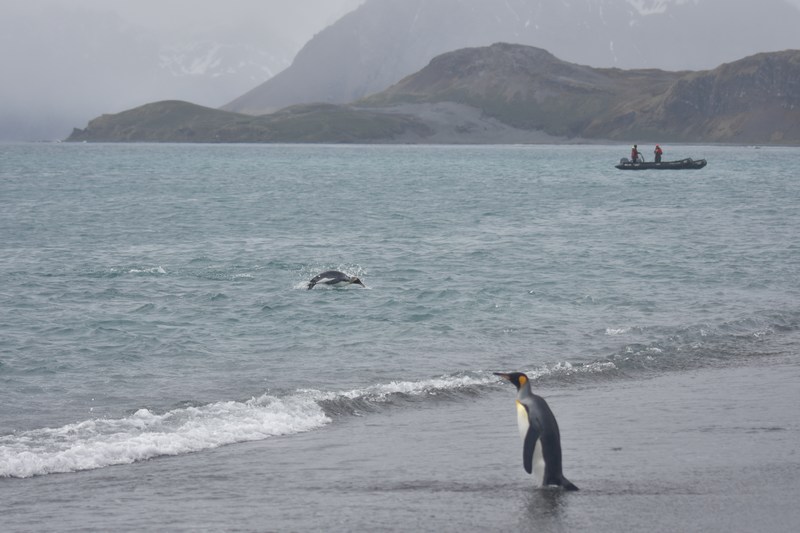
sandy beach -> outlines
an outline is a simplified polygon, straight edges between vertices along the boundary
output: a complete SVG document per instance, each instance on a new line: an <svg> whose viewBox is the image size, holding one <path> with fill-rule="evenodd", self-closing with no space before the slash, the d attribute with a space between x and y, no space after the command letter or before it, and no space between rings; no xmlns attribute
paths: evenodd
<svg viewBox="0 0 800 533"><path fill-rule="evenodd" d="M513 386L503 387L479 397L453 400L339 420L320 431L222 448L181 458L166 457L137 464L74 474L0 480L0 494L5 503L4 522L8 531L139 530L139 517L155 518L165 531L608 531L792 531L799 523L800 425L796 413L800 367L795 360L761 360L759 366L709 368L642 379L619 378L591 387L562 390L542 389L561 424L566 475L582 489L579 493L534 489L521 464L521 449L514 423ZM72 493L93 494L78 501L69 498ZM223 490L236 478L239 491Z"/></svg>

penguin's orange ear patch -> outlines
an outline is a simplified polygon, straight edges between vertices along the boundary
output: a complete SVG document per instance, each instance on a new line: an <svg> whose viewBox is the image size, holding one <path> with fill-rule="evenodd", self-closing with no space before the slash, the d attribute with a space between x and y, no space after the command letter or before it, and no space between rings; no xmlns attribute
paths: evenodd
<svg viewBox="0 0 800 533"><path fill-rule="evenodd" d="M520 386L524 385L528 380L526 376L525 375L521 375L519 378L519 380Z"/></svg>

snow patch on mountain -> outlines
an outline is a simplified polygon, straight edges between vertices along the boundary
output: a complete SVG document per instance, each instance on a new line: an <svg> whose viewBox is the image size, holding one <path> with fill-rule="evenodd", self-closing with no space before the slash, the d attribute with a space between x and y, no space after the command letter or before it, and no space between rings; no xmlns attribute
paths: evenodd
<svg viewBox="0 0 800 533"><path fill-rule="evenodd" d="M699 0L626 0L630 5L635 8L638 13L643 16L657 15L664 14L670 5L679 5L691 2L697 4Z"/></svg>
<svg viewBox="0 0 800 533"><path fill-rule="evenodd" d="M262 81L271 77L277 72L287 67L291 61L289 57L278 57L249 44L226 44L207 41L205 42L184 43L165 46L159 52L158 62L159 68L168 72L174 77L238 77L256 81Z"/></svg>

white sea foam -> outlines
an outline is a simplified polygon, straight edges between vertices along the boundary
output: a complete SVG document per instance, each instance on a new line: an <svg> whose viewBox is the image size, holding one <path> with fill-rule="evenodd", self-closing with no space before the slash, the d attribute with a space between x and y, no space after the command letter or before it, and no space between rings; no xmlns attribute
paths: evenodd
<svg viewBox="0 0 800 533"><path fill-rule="evenodd" d="M228 401L193 407L178 408L159 415L147 409L141 409L127 417L115 419L92 419L56 428L46 428L20 432L0 437L0 477L30 477L44 474L74 472L136 462L167 455L178 455L210 449L225 445L308 431L322 427L330 422L320 406L319 401L342 399L364 399L380 403L393 394L419 395L488 384L495 380L490 377L444 376L422 381L398 381L345 391L331 392L304 389L283 399L266 394L244 402Z"/></svg>
<svg viewBox="0 0 800 533"><path fill-rule="evenodd" d="M417 381L397 381L344 391L335 392L306 389L300 391L319 401L334 401L339 399L358 400L365 400L378 403L388 401L391 396L399 394L414 396L429 395L433 396L450 391L456 391L476 387L481 387L497 383L499 379L491 372L478 372L473 374L446 376ZM585 374L606 372L617 368L613 362L603 361L587 364L574 365L566 361L524 371L533 380L552 375L562 375Z"/></svg>
<svg viewBox="0 0 800 533"><path fill-rule="evenodd" d="M350 398L366 396L377 399L383 399L393 394L405 394L410 395L433 394L450 390L456 390L472 386L483 386L495 381L492 377L484 376L479 377L464 375L460 376L443 376L426 380L416 381L395 381L345 393Z"/></svg>
<svg viewBox="0 0 800 533"><path fill-rule="evenodd" d="M165 455L177 455L209 449L232 443L251 441L312 430L327 424L330 420L315 401L307 395L301 394L283 398L266 395L243 402L220 402L197 407L178 408L159 415L144 408L125 418L88 420L55 428L47 428L22 432L0 437L0 477L28 477L51 473L80 471L131 463Z"/></svg>
<svg viewBox="0 0 800 533"><path fill-rule="evenodd" d="M535 379L550 376L564 375L591 374L600 373L614 370L618 367L612 362L608 361L599 361L587 364L574 365L566 360L552 365L542 367L525 373L532 379Z"/></svg>
<svg viewBox="0 0 800 533"><path fill-rule="evenodd" d="M395 381L383 384L378 384L362 388L336 392L305 389L301 391L320 401L334 401L340 399L357 400L364 399L378 403L387 401L391 395L400 394L415 396L426 394L435 395L440 392L455 390L472 386L484 386L496 381L493 376L463 376L446 376L418 381Z"/></svg>
<svg viewBox="0 0 800 533"><path fill-rule="evenodd" d="M166 270L161 266L146 268L131 268L128 273L135 274L167 274Z"/></svg>

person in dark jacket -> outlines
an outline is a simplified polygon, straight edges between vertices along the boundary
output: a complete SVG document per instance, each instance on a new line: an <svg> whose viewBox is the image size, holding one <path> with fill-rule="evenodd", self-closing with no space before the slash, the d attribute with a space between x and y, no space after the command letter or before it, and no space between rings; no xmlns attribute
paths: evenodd
<svg viewBox="0 0 800 533"><path fill-rule="evenodd" d="M641 154L638 150L638 148L636 144L634 144L631 150L631 157L630 159L632 163L636 163L641 161L640 158Z"/></svg>

